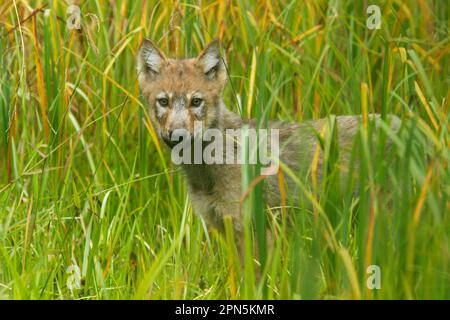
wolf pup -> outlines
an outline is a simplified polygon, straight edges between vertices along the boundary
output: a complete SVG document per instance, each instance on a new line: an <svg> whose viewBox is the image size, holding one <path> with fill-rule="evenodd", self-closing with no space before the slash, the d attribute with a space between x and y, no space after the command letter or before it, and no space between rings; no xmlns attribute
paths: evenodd
<svg viewBox="0 0 450 320"><path fill-rule="evenodd" d="M245 124L254 125L254 121L245 121L238 115L227 109L221 97L227 78L227 71L225 63L221 56L218 40L207 45L197 58L179 60L166 58L162 51L149 40L144 40L139 50L137 63L138 79L142 95L149 106L149 114L153 124L161 139L172 149L175 144L172 136L177 129L184 129L194 137L195 122L200 122L203 129L216 129L226 134L227 129L239 129ZM185 173L194 211L204 218L208 226L223 229L223 219L226 215L232 216L234 231L237 236L238 247L243 233L240 200L242 196L241 183L241 164L181 164ZM293 172L307 172L315 156L319 141L318 137L325 127L330 123L328 118L294 124L273 121L269 126L279 129L280 150L280 162L293 169ZM352 145L361 120L361 116L339 116L335 118L337 127L337 138L339 146L339 157L344 171L348 166ZM266 200L269 206L280 206L280 194L277 176L268 176L266 187ZM317 165L316 180L320 180L322 173L322 154L315 158ZM293 195L299 192L291 180L287 178L288 190ZM393 129L398 128L400 120L396 117L391 115L389 120ZM381 120L380 115L372 114L368 119L376 124Z"/></svg>

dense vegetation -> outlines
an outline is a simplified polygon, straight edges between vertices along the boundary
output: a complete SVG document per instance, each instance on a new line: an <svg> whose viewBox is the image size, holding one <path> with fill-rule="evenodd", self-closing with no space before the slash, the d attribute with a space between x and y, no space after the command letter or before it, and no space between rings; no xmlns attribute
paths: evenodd
<svg viewBox="0 0 450 320"><path fill-rule="evenodd" d="M446 1L406 0L370 1L381 7L381 29L370 29L366 26L368 1L190 1L102 0L80 1L81 29L75 29L77 11L64 1L13 0L0 3L0 299L110 299L147 298L152 299L323 298L403 299L450 298L450 235L449 32L450 10ZM360 194L356 196L336 184L338 147L333 142L333 129L324 134L323 152L327 169L322 183L309 186L296 179L310 206L293 207L286 196L279 211L265 206L262 200L262 183L251 184L255 176L251 168L243 167L243 186L253 188L242 209L248 222L246 260L242 267L237 258L232 235L208 231L192 210L183 177L159 143L139 93L135 61L139 44L144 37L150 38L172 57L196 56L206 42L219 37L228 63L230 79L223 97L228 107L245 117L279 119L293 122L344 114L396 114L404 123L399 134L392 133L386 124L376 135L362 123L353 151L362 163L358 170ZM367 283L372 265L380 266L382 288L370 290ZM264 229L266 224L274 231L274 245L267 247ZM385 156L381 151L387 138L395 142L391 155ZM256 250L262 258L255 264Z"/></svg>

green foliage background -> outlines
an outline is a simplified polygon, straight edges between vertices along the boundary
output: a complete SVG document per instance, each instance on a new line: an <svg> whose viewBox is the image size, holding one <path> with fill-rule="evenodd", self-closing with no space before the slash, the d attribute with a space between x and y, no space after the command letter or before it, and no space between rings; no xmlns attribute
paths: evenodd
<svg viewBox="0 0 450 320"><path fill-rule="evenodd" d="M312 299L450 299L450 281L449 58L449 7L446 1L409 0L367 1L106 1L77 1L81 16L81 30L69 30L67 23L76 12L64 1L39 1L15 0L0 3L0 299L234 299L239 298ZM220 38L228 62L230 78L224 97L228 107L245 117L280 119L292 122L344 114L390 113L398 115L404 123L401 134L395 135L384 125L380 136L393 138L394 148L389 158L370 151L383 148L371 138L370 129L362 127L353 153L361 158L359 196L352 199L350 191L336 188L335 177L341 170L333 160L336 148L331 135L323 147L329 169L323 183L311 189L297 181L313 209L293 208L287 198L279 220L274 218L280 212L262 205L262 188L259 184L244 204L247 219L254 219L257 229L247 225L246 264L239 266L230 232L224 237L213 231L209 232L192 211L182 176L158 142L140 96L136 76L135 55L143 37L151 38L171 57L195 56L212 38ZM366 26L368 4L380 5L382 20L381 29L369 30ZM381 267L381 290L369 290L366 285L369 264ZM273 247L267 247L261 226L267 223L274 233ZM255 177L249 168L244 168L244 188ZM254 264L255 246L268 259ZM80 288L72 288L79 271Z"/></svg>

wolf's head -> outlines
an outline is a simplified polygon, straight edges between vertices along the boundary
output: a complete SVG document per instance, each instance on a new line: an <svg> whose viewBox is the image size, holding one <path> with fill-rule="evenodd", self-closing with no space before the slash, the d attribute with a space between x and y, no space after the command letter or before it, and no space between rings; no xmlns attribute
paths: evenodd
<svg viewBox="0 0 450 320"><path fill-rule="evenodd" d="M166 58L159 48L154 45L150 40L143 40L138 55L138 77L142 95L148 103L150 108L149 113L162 139L170 146L174 144L171 140L172 133L179 128L185 130L192 136L194 132L194 122L200 122L203 129L216 128L220 118L221 94L226 82L226 66L220 55L219 45L218 41L214 41L207 45L197 58L179 60Z"/></svg>

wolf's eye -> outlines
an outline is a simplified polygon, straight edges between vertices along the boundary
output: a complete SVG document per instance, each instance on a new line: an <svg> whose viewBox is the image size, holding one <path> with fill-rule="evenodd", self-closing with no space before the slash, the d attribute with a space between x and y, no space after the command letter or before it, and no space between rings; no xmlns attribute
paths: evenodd
<svg viewBox="0 0 450 320"><path fill-rule="evenodd" d="M165 107L167 107L169 103L169 100L166 98L161 98L157 99L157 101L158 102L160 106Z"/></svg>
<svg viewBox="0 0 450 320"><path fill-rule="evenodd" d="M199 107L201 104L203 100L199 98L194 98L193 100L192 98L191 105L194 107Z"/></svg>

